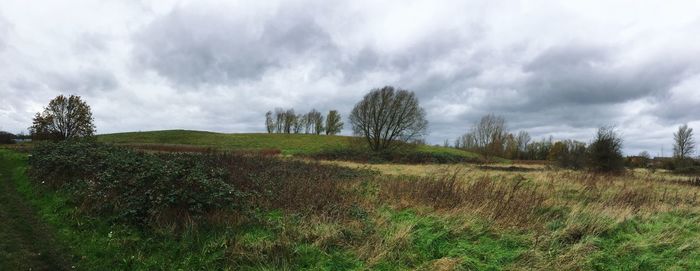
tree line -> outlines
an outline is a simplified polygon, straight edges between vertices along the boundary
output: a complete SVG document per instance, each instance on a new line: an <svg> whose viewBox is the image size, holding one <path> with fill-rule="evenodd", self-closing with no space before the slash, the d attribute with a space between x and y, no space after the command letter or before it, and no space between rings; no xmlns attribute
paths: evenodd
<svg viewBox="0 0 700 271"><path fill-rule="evenodd" d="M535 160L548 160L557 162L560 166L570 168L581 168L586 167L602 171L614 171L624 167L625 162L622 152L623 139L614 127L600 127L594 137L588 144L573 140L554 141L551 137L534 142L527 131L509 132L505 118L490 113L476 121L467 132L455 140L453 147L479 153L488 159L499 157L510 159ZM427 133L428 125L426 114L414 92L389 86L370 90L353 108L349 117L354 135L364 139L370 149L375 152L391 151L404 143L420 142ZM90 137L96 133L90 106L78 96L72 95L68 97L61 95L50 101L43 111L36 114L29 129L32 139L37 140L47 139L56 140ZM342 131L344 124L338 110L330 110L326 116L314 109L304 114L296 114L294 110L278 108L266 113L265 124L268 133L295 133L336 135ZM697 163L692 157L695 151L695 142L693 136L693 129L686 124L679 127L673 135L674 141L674 167L687 168L698 167ZM641 160L650 159L648 153L644 152L638 156ZM7 139L14 136L10 134L0 134L0 138ZM449 141L444 144L449 147Z"/></svg>
<svg viewBox="0 0 700 271"><path fill-rule="evenodd" d="M323 114L314 109L305 114L296 114L294 108L286 109L278 108L273 111L268 111L265 115L265 124L267 133L278 133L297 134L301 133L308 134L321 134L325 132L326 135L335 135L340 133L344 125L341 116L337 110L330 110L326 118L324 118Z"/></svg>
<svg viewBox="0 0 700 271"><path fill-rule="evenodd" d="M561 167L577 169L588 167L603 171L615 171L620 170L626 165L649 167L651 160L650 155L645 151L636 156L628 158L626 162L622 152L623 140L614 127L610 126L600 127L590 144L570 139L555 141L551 137L534 142L526 131L520 131L516 133L508 132L506 118L492 114L487 114L474 123L467 133L455 139L453 147L482 154L485 158L498 157L522 160L546 160L555 162ZM673 134L674 144L674 153L669 169L680 168L687 170L696 166L696 162L692 157L695 150L695 142L693 136L693 129L684 124ZM449 146L449 142L445 141L445 146Z"/></svg>

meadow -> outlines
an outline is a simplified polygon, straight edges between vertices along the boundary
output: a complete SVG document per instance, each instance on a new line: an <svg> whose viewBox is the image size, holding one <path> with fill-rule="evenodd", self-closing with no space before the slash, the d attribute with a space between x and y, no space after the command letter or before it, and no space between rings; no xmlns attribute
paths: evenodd
<svg viewBox="0 0 700 271"><path fill-rule="evenodd" d="M0 150L0 164L5 175L10 174L19 194L38 210L39 217L55 230L60 245L68 248L71 262L81 270L397 270L700 270L700 210L697 196L700 189L697 179L664 171L628 170L623 175L606 175L560 169L547 164L494 163L409 164L332 161L268 153L210 153L197 154L142 151L97 143L60 143L56 145L36 146L31 157L15 151ZM185 144L184 139L146 142L150 144ZM277 148L282 145L260 144L260 149Z"/></svg>

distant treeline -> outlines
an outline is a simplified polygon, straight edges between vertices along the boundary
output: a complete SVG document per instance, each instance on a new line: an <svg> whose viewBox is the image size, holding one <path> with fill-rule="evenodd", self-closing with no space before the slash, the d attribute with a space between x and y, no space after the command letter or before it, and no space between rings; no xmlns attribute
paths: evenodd
<svg viewBox="0 0 700 271"><path fill-rule="evenodd" d="M328 135L335 135L341 132L344 124L340 115L337 110L330 110L326 118L324 118L323 114L315 109L305 114L296 114L294 108L286 109L278 108L273 111L266 112L265 126L268 133L293 133L297 134L301 133L308 134L320 134L324 133Z"/></svg>
<svg viewBox="0 0 700 271"><path fill-rule="evenodd" d="M14 134L4 131L0 131L0 144L13 144L18 140L22 140L31 139L31 136L22 133L18 134Z"/></svg>
<svg viewBox="0 0 700 271"><path fill-rule="evenodd" d="M601 127L590 144L570 139L556 141L551 137L537 141L532 141L530 136L525 130L514 133L508 131L505 118L491 114L483 117L473 125L469 131L455 140L453 147L479 153L487 157L501 157L509 159L526 160L546 160L554 162L560 167L576 169L587 167L599 169L603 171L616 171L626 166L630 167L663 168L686 172L700 172L700 164L692 156L695 149L695 143L693 137L693 129L683 124L674 135L674 158L663 159L662 163L654 163L649 153L645 151L635 156L624 158L621 151L623 140L613 127ZM451 146L447 140L444 146Z"/></svg>

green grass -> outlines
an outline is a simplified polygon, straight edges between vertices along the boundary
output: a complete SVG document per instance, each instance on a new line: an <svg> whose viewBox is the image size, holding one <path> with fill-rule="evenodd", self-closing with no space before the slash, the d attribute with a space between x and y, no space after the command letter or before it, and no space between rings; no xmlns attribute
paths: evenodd
<svg viewBox="0 0 700 271"><path fill-rule="evenodd" d="M339 136L314 135L302 134L266 134L262 133L244 134L229 134L199 131L179 130L168 130L164 131L135 132L99 135L97 141L122 144L165 144L202 146L228 150L280 149L285 154L311 154L319 152L325 148L341 146L345 146L349 144L349 137Z"/></svg>
<svg viewBox="0 0 700 271"><path fill-rule="evenodd" d="M591 267L597 270L700 270L700 215L686 212L671 212L661 214L645 219L634 218L618 225L608 233L595 240L595 245L600 248L599 252L594 254L590 257Z"/></svg>
<svg viewBox="0 0 700 271"><path fill-rule="evenodd" d="M694 209L652 212L647 215L633 215L617 220L600 213L588 211L573 212L569 207L558 205L543 211L541 227L500 227L488 219L468 210L444 212L424 206L401 208L377 202L369 206L358 206L358 213L347 220L311 217L279 210L260 211L257 219L246 223L205 227L177 234L164 230L142 229L88 217L78 211L78 207L60 192L43 189L41 184L29 180L26 175L27 156L0 149L0 168L5 175L9 173L19 195L36 209L37 216L54 230L59 241L71 249L65 250L78 270L435 270L446 267L459 270L700 270L700 214ZM371 199L375 192L366 192Z"/></svg>
<svg viewBox="0 0 700 271"><path fill-rule="evenodd" d="M163 131L133 132L99 135L97 141L120 144L157 144L180 145L190 145L208 147L227 150L279 149L284 154L292 154L313 155L328 149L350 148L354 137L304 134L274 134L260 133L238 134L229 134L199 131L179 130L167 130ZM438 154L454 155L469 158L478 158L478 154L451 148L424 145L419 147L417 151Z"/></svg>

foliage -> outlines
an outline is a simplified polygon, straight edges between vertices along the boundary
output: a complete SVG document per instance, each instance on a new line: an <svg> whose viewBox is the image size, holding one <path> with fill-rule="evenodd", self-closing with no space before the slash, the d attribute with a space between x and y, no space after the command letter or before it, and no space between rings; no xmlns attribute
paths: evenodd
<svg viewBox="0 0 700 271"><path fill-rule="evenodd" d="M351 196L344 192L342 180L351 179L371 173L334 166L296 161L281 162L278 158L253 154L223 153L197 154L174 153L170 154L148 154L94 142L67 141L60 143L42 143L34 149L30 162L32 179L54 188L66 191L90 213L105 216L134 225L163 225L188 226L214 212L233 212L244 216L250 214L252 208L280 208L298 211L305 210L329 215L338 210L346 210L341 204L348 204Z"/></svg>
<svg viewBox="0 0 700 271"><path fill-rule="evenodd" d="M335 135L341 132L342 129L344 124L342 121L341 115L339 114L337 110L331 110L328 114L326 120L325 130L327 135Z"/></svg>
<svg viewBox="0 0 700 271"><path fill-rule="evenodd" d="M580 169L585 166L586 148L586 144L581 142L570 140L563 141L559 141L554 144L550 150L548 157L548 160L556 162L559 167L565 168L576 169Z"/></svg>
<svg viewBox="0 0 700 271"><path fill-rule="evenodd" d="M374 89L364 96L362 100L355 105L350 115L350 120L355 135L362 136L367 142L369 147L372 151L379 152L390 150L398 146L400 142L409 142L419 139L426 133L428 123L425 117L425 111L419 104L418 100L413 92L401 89L396 89L390 86L387 86L380 89Z"/></svg>
<svg viewBox="0 0 700 271"><path fill-rule="evenodd" d="M13 134L7 132L1 131L0 132L0 144L13 144L16 136Z"/></svg>
<svg viewBox="0 0 700 271"><path fill-rule="evenodd" d="M30 131L34 139L55 139L62 140L75 138L88 137L94 135L95 129L91 110L89 105L78 96L72 95L68 97L61 95L50 101L48 106L44 108L44 111L35 115Z"/></svg>
<svg viewBox="0 0 700 271"><path fill-rule="evenodd" d="M619 172L624 170L624 159L622 153L622 139L618 134L614 127L601 127L597 132L596 136L593 140L588 149L588 166L592 171L611 173Z"/></svg>
<svg viewBox="0 0 700 271"><path fill-rule="evenodd" d="M247 195L226 181L229 175L226 171L212 166L210 157L197 157L186 154L146 154L92 142L68 141L63 143L44 143L35 147L29 162L31 167L30 176L36 181L66 191L90 213L97 215L104 215L133 225L180 224L191 224L205 214L215 210L230 210L243 211L242 202Z"/></svg>

